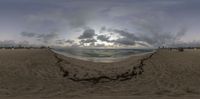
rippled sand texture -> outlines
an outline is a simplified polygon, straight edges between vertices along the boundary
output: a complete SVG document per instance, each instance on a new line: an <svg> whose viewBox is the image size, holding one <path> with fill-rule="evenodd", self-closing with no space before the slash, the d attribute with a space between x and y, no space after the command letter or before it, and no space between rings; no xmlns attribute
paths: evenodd
<svg viewBox="0 0 200 99"><path fill-rule="evenodd" d="M44 99L48 98L53 99L79 98L86 99L90 98L95 99L130 99L134 98L139 99L156 99L154 98L163 99L173 98L188 99L198 99L200 91L200 51L187 50L183 52L163 50L160 50L154 53L148 55L138 56L131 57L125 60L120 62L110 63L99 63L84 61L66 57L56 54L51 51L47 49L19 49L17 50L0 50L0 99L40 99Z"/></svg>

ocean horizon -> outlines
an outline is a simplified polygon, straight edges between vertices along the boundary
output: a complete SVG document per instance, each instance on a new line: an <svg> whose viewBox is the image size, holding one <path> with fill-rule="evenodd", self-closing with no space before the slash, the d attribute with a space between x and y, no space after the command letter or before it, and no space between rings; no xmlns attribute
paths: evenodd
<svg viewBox="0 0 200 99"><path fill-rule="evenodd" d="M153 49L81 49L77 48L79 49L71 48L57 48L53 49L53 51L59 54L61 54L65 56L74 58L78 59L91 61L98 62L112 62L121 60L129 57L135 55L139 55L152 52L155 50Z"/></svg>

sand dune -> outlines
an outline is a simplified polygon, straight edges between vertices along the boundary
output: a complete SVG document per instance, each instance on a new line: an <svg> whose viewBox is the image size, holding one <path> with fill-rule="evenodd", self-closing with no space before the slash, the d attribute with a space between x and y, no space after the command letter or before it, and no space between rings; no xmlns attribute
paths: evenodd
<svg viewBox="0 0 200 99"><path fill-rule="evenodd" d="M182 99L198 99L200 91L200 51L186 50L188 51L181 52L164 50L160 50L154 53L146 55L138 56L134 56L127 59L119 62L109 63L99 63L75 59L67 57L54 53L50 50L46 49L19 49L17 50L0 50L0 99L9 99L13 98L18 99L28 98L33 99L41 99L46 98L55 99L78 98L86 99L90 98L103 99L112 99L110 98L119 99L130 99L134 98L139 99L156 99L154 98L163 99L179 98Z"/></svg>

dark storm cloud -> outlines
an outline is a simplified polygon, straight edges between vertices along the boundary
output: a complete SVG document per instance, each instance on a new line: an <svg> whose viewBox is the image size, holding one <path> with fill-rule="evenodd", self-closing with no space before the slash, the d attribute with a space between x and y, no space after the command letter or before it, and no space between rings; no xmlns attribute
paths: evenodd
<svg viewBox="0 0 200 99"><path fill-rule="evenodd" d="M86 29L83 33L83 34L79 36L79 39L89 39L94 37L95 35L95 30L93 29Z"/></svg>

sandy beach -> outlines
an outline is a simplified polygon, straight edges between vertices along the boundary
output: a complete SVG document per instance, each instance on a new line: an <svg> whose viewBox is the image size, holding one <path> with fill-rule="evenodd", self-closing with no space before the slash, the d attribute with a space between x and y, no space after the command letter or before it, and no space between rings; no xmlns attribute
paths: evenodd
<svg viewBox="0 0 200 99"><path fill-rule="evenodd" d="M118 62L108 63L103 63L93 62L75 59L64 56L57 54L52 51L48 49L26 49L4 50L0 49L0 99L72 99L129 99L196 99L200 98L200 51L198 50L186 50L183 52L164 50L159 50L154 53L147 54L138 56L133 56L126 59Z"/></svg>

